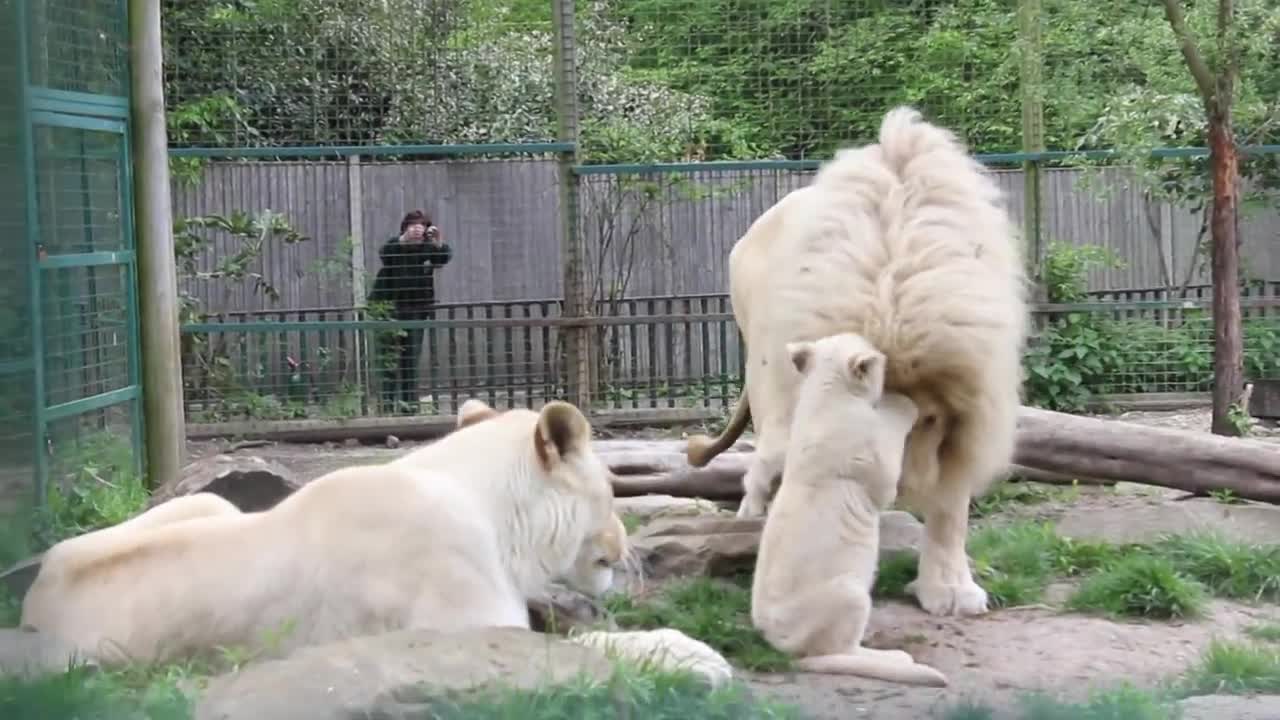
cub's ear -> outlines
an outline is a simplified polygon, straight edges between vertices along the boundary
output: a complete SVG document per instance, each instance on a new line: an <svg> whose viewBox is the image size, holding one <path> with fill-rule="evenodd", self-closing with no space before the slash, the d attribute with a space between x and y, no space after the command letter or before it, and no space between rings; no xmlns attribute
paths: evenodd
<svg viewBox="0 0 1280 720"><path fill-rule="evenodd" d="M855 355L849 358L848 363L849 373L854 380L865 381L872 377L877 371L882 370L886 359L883 353L876 351L867 351Z"/></svg>
<svg viewBox="0 0 1280 720"><path fill-rule="evenodd" d="M572 404L561 401L551 401L541 409L536 426L534 439L535 449L540 461L548 471L568 456L576 452L581 452L589 448L591 440L591 427L585 416Z"/></svg>
<svg viewBox="0 0 1280 720"><path fill-rule="evenodd" d="M465 401L459 409L456 425L457 430L466 427L499 415L500 413L483 401L477 398L472 398Z"/></svg>
<svg viewBox="0 0 1280 720"><path fill-rule="evenodd" d="M800 341L786 343L786 350L795 369L801 374L805 374L811 365L814 351L814 343L809 341Z"/></svg>

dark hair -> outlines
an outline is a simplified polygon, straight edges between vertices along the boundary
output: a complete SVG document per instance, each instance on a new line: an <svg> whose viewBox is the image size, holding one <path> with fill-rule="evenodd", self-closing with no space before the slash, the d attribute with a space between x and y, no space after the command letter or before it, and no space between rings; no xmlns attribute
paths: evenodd
<svg viewBox="0 0 1280 720"><path fill-rule="evenodd" d="M404 233L410 225L421 224L425 226L430 226L433 224L429 216L420 210L414 210L407 213L402 220L400 226L400 232Z"/></svg>

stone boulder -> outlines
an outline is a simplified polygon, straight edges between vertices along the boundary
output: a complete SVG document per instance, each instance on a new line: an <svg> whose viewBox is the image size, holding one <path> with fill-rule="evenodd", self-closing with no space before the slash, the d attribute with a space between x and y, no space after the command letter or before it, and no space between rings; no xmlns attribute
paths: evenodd
<svg viewBox="0 0 1280 720"><path fill-rule="evenodd" d="M431 697L494 687L529 689L587 678L601 683L611 676L612 664L601 651L551 636L515 628L489 628L455 633L412 630L395 632L299 649L286 658L249 665L238 672L213 679L196 706L195 720L348 720L352 718L428 716Z"/></svg>
<svg viewBox="0 0 1280 720"><path fill-rule="evenodd" d="M644 564L646 577L655 580L672 577L691 576L726 577L753 570L764 520L713 516L675 517L660 515L631 535L631 542ZM899 551L918 552L923 536L923 525L907 512L890 511L882 514L880 550L881 555Z"/></svg>
<svg viewBox="0 0 1280 720"><path fill-rule="evenodd" d="M250 512L269 509L303 485L291 471L275 463L251 455L216 455L196 462L184 468L183 476L175 481L166 483L154 492L148 504L148 509L173 498L203 492L212 492L225 498L243 511Z"/></svg>
<svg viewBox="0 0 1280 720"><path fill-rule="evenodd" d="M33 677L50 673L59 673L66 670L73 664L96 665L76 657L73 648L49 635L31 630L12 628L2 628L0 632L0 677L10 676Z"/></svg>

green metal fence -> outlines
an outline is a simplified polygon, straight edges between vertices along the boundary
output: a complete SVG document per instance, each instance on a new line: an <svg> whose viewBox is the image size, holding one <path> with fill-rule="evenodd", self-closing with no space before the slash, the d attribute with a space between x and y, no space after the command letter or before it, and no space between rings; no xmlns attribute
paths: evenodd
<svg viewBox="0 0 1280 720"><path fill-rule="evenodd" d="M404 410L386 399L386 334L423 332L417 413L449 413L470 394L510 407L557 397L587 401L599 412L721 407L738 392L740 348L724 295L727 249L753 219L808 176L838 146L871 141L885 109L906 102L959 133L999 176L1039 273L1058 249L1096 245L1120 251L1129 274L1103 264L1085 275L1109 279L1107 287L1159 287L1139 303L1041 308L1038 339L1027 358L1030 388L1045 404L1072 409L1098 395L1202 391L1209 381L1203 301L1187 307L1182 289L1204 281L1200 214L1207 191L1203 110L1163 13L1099 0L937 0L897 4L868 0L517 0L298 2L248 5L165 1L166 83L174 163L211 185L193 193L202 212L234 213L268 195L271 209L309 226L317 246L364 232L362 257L343 251L352 273L375 271L368 198L418 197L450 233L472 228L453 264L440 272L491 294L438 305L434 317L409 323L371 319L359 290L304 279L285 295L327 298L306 311L302 303L205 300L184 332L188 413L191 421L375 417ZM1260 1L1241 14L1241 82L1237 118L1251 200L1274 201L1280 182L1280 123L1272 122L1280 47L1267 39L1280 10ZM1271 250L1278 219L1263 214L1242 219L1249 278L1280 278L1280 254ZM1274 292L1250 290L1250 373L1270 373ZM494 155L554 155L555 172L477 172ZM350 159L336 191L319 192L321 172L290 180L305 159ZM1211 3L1193 3L1188 20L1196 28L1212 27ZM281 277L298 268L273 256L252 268L279 267ZM244 162L204 173L200 165L217 157ZM493 297L542 297L546 300L485 302ZM555 257L555 268L538 266L533 257ZM502 257L499 240L522 250ZM374 182L368 159L383 163Z"/></svg>
<svg viewBox="0 0 1280 720"><path fill-rule="evenodd" d="M126 9L122 0L45 0L4 3L6 32L4 72L15 102L3 108L9 121L3 143L6 181L12 183L17 204L4 203L4 246L11 260L0 290L0 378L3 388L4 481L11 494L34 479L37 501L43 501L46 483L84 474L140 473L142 456L137 307L129 139L129 87Z"/></svg>
<svg viewBox="0 0 1280 720"><path fill-rule="evenodd" d="M369 349L376 334L414 325L426 328L417 415L452 415L468 397L480 397L498 408L529 407L564 395L561 330L568 324L556 299L439 306L436 319L413 324L368 319L362 311L337 308L226 316L183 327L185 335L198 339L204 354L190 358L186 389L188 421L200 425L287 420L343 420L393 415L378 399L385 373ZM1035 313L1035 334L1025 360L1028 401L1044 406L1075 411L1116 397L1204 393L1212 383L1212 331L1205 288L1193 288L1180 300L1152 300L1164 290L1130 291L1122 297L1093 297L1090 302L1039 306ZM598 307L589 325L593 341L591 411L602 417L641 412L654 421L690 417L689 410L716 416L734 403L741 389L743 349L726 295L633 298ZM1280 283L1250 285L1245 301L1246 375L1251 379L1280 377Z"/></svg>

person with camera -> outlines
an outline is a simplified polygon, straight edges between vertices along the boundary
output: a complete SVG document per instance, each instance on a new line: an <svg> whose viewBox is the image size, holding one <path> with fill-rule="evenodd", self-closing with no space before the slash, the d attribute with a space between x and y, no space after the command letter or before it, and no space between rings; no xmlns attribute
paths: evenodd
<svg viewBox="0 0 1280 720"><path fill-rule="evenodd" d="M385 309L392 319L403 321L427 320L434 317L435 294L434 275L435 269L448 263L452 257L452 248L444 241L442 232L423 211L413 210L405 215L400 224L400 234L387 240L378 251L382 266L378 271L369 299L370 303ZM381 393L385 403L399 413L417 413L419 400L418 371L425 328L400 328L383 337L380 365L385 375Z"/></svg>

